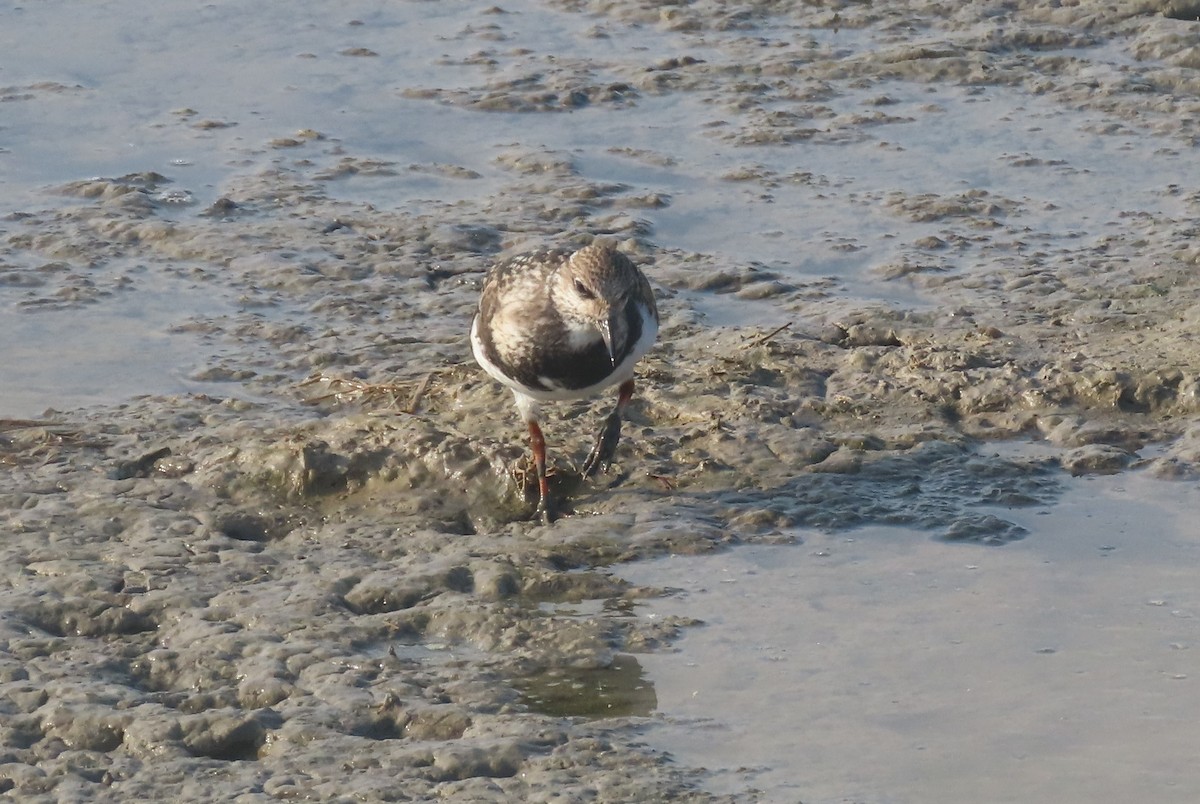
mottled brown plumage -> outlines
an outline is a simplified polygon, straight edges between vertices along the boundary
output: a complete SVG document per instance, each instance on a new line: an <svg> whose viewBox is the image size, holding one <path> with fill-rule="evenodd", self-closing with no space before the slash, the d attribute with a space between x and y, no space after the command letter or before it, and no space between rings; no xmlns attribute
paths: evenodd
<svg viewBox="0 0 1200 804"><path fill-rule="evenodd" d="M500 262L488 274L471 331L472 352L485 371L513 391L519 411L527 423L539 481L539 513L548 521L551 517L545 469L545 446L538 419L538 403L587 397L611 385L620 385L617 408L608 418L582 471L588 477L611 462L619 437L621 418L633 392L634 364L649 350L657 335L658 315L653 293L644 275L626 256L609 246L594 244L578 250L541 250Z"/></svg>

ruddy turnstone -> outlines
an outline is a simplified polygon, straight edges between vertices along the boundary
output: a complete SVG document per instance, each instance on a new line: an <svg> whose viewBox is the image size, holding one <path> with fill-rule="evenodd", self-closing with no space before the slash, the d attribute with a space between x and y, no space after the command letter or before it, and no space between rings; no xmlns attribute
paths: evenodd
<svg viewBox="0 0 1200 804"><path fill-rule="evenodd" d="M536 514L548 523L553 518L547 480L545 442L539 422L539 403L584 398L615 384L619 386L616 408L607 418L581 471L588 478L612 462L620 435L622 417L634 391L634 366L653 344L658 332L658 315L653 293L645 276L624 254L609 246L595 243L577 250L541 250L497 263L487 275L471 330L471 346L477 362L492 377L513 391L518 410L527 425L538 480L539 502Z"/></svg>

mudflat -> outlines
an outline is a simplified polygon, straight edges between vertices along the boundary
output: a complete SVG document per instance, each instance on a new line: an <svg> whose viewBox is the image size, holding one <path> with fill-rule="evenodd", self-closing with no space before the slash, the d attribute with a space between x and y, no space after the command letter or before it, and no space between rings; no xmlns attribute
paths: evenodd
<svg viewBox="0 0 1200 804"><path fill-rule="evenodd" d="M888 678L932 701L927 664L890 672L919 632L927 645L960 640L981 612L888 576L928 570L1001 603L1007 590L1036 589L1045 611L1078 611L1086 580L1141 582L1144 610L1175 612L1164 644L1186 656L1197 588L1177 567L1192 555L1187 522L1200 458L1197 263L1197 10L1185 3L1045 4L515 2L493 7L416 3L287 9L210 5L191 14L130 0L96 7L48 1L3 13L0 166L0 523L0 789L24 800L953 800L1037 789L1060 766L998 761L1008 774L972 788L995 744L967 740L976 724L930 705L876 714L887 702L841 687L829 710L797 707L796 729L816 720L836 732L819 771L764 749L780 725L708 702L708 716L751 733L730 757L762 755L757 772L711 774L673 725L694 716L669 684L671 650L754 676L755 641L704 643L737 598L663 597L720 561L797 574L795 588L772 575L762 588L808 601L807 616L849 640L805 670L814 680ZM659 345L644 360L615 466L597 482L579 483L576 471L612 399L546 409L557 487L575 513L547 527L533 522L520 462L527 449L508 395L472 362L467 333L484 272L498 258L536 245L582 245L598 235L617 243L651 278L663 317ZM1065 757L1064 740L1094 758L1088 785L1053 787L1055 800L1090 801L1106 789L1191 801L1200 778L1144 728L1192 684L1174 663L1157 659L1173 692L1164 696L1135 673L1115 673L1099 694L1141 698L1080 732L1042 730L1057 685L1033 687L1037 713L1015 726L1004 756ZM1027 678L1082 645L1091 677L1131 656L1160 656L1134 617L1020 638L1038 612L1024 607L994 645L1022 647L994 669ZM1135 542L1093 538L1071 511L1088 479L1129 478L1158 515L1122 520L1128 504L1108 485L1101 526L1146 527L1174 547L1139 553ZM893 735L946 729L935 787L900 771L917 740L880 738L878 721ZM1031 569L1047 545L1079 544L1052 555L1070 584ZM763 698L785 709L796 688L759 674ZM1140 742L1126 753L1098 732L1132 724ZM797 611L756 602L758 628ZM1021 690L999 683L986 705L1001 712ZM821 638L779 626L784 652ZM846 757L865 740L875 764L849 769ZM890 629L872 629L871 609L898 612ZM792 550L823 569L762 556Z"/></svg>

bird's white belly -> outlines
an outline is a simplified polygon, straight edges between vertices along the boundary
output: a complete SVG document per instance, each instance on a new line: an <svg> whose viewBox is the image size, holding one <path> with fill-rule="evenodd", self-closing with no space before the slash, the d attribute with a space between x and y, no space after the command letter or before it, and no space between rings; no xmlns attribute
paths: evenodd
<svg viewBox="0 0 1200 804"><path fill-rule="evenodd" d="M569 389L562 386L552 378L544 377L537 378L546 388L531 388L505 375L501 368L488 360L478 333L479 321L477 315L473 322L470 337L473 353L477 361L489 375L516 393L537 401L562 401L582 398L594 395L606 388L624 382L633 376L636 363L649 351L657 337L658 323L647 307L639 305L638 310L642 319L641 334L633 348L612 372L593 385L582 388Z"/></svg>

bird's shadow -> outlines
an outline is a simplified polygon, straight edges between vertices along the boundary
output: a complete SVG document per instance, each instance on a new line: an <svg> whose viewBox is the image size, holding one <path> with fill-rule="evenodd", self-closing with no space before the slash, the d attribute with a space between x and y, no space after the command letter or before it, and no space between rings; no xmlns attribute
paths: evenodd
<svg viewBox="0 0 1200 804"><path fill-rule="evenodd" d="M1063 469L1055 458L1038 453L1002 455L976 445L928 442L910 450L880 455L849 472L812 472L798 466L794 476L769 487L731 483L690 487L682 476L676 482L650 475L664 484L661 493L637 483L627 484L632 472L624 469L585 480L577 471L559 469L551 487L563 515L577 513L573 503L599 491L622 499L604 504L604 510L632 510L643 495L670 496L671 505L697 515L705 512L743 534L805 528L834 532L872 525L904 526L927 531L941 541L999 546L1023 539L1030 531L1009 518L1008 510L1052 506L1064 493ZM530 512L537 504L536 484L525 492Z"/></svg>

